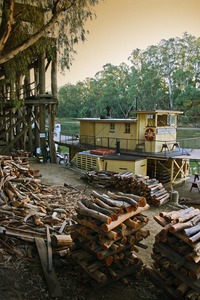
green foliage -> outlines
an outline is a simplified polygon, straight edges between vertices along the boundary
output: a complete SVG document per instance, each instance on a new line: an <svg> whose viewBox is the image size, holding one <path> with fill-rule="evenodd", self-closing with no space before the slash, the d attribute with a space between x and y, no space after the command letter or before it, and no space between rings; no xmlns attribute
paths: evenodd
<svg viewBox="0 0 200 300"><path fill-rule="evenodd" d="M109 63L103 66L103 69L96 74L94 78L90 78L73 86L70 84L59 90L59 104L61 101L60 113L67 110L68 112L67 116L82 117L98 117L106 115L106 106L112 107L112 117L131 117L136 108L141 110L160 109L172 109L183 110L187 115L187 120L192 119L192 115L198 116L200 93L199 89L200 77L200 58L199 49L200 39L185 33L182 38L172 38L168 40L163 40L156 46L152 45L144 51L137 49L133 50L129 58L130 65L123 63L118 66L115 66Z"/></svg>
<svg viewBox="0 0 200 300"><path fill-rule="evenodd" d="M4 0L0 2L0 76L4 86L12 86L12 103L8 103L14 107L19 108L21 105L20 93L21 93L20 87L23 83L24 76L31 79L31 72L28 71L34 68L35 70L39 67L40 57L44 55L46 60L46 70L48 69L49 63L55 59L56 54L59 53L58 58L58 63L61 69L69 68L73 60L74 50L74 45L81 41L84 41L88 32L84 29L85 23L88 19L92 19L95 15L93 7L98 4L100 0L47 0L43 1L37 0ZM69 106L67 112L61 101L59 114L66 115L70 110L70 116L77 115L77 110L73 111L73 104ZM75 93L76 87L74 87L73 91L69 91L68 99ZM3 95L5 89L2 84L2 91ZM2 108L4 104L1 104L1 110ZM73 101L76 101L74 96Z"/></svg>
<svg viewBox="0 0 200 300"><path fill-rule="evenodd" d="M190 85L188 86L186 86L184 90L180 93L176 99L175 103L176 107L185 112L185 116L187 117L188 122L196 123L200 122L197 120L200 120L200 90Z"/></svg>
<svg viewBox="0 0 200 300"><path fill-rule="evenodd" d="M56 50L60 55L60 60L59 62L62 70L69 67L72 63L74 51L74 45L80 41L84 41L88 33L84 28L85 23L88 19L92 19L95 15L93 7L98 4L100 0L64 0L66 1L60 0L55 1L47 0L45 1L35 0L33 5L33 1L29 0L23 0L19 1L11 0L3 0L0 6L0 66L3 62L8 74L10 68L15 71L20 69L26 69L29 64L34 62L37 55L45 51L51 56L52 45L56 45ZM14 2L14 9L11 9L12 1ZM10 54L15 50L16 50L15 54ZM8 27L12 30L7 31Z"/></svg>

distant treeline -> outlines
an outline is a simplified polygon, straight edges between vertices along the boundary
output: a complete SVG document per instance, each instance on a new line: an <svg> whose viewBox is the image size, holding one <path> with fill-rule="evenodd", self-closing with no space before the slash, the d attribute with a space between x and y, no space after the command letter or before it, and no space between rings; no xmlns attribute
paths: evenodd
<svg viewBox="0 0 200 300"><path fill-rule="evenodd" d="M58 117L66 117L70 118L81 117L105 117L110 106L111 110L111 116L115 118L124 118L133 116L135 110L162 109L180 110L184 112L181 122L189 123L187 122L197 123L200 115L200 38L197 38L185 32L181 38L177 37L166 40L161 40L159 44L150 46L145 50L135 49L128 58L129 64L121 63L118 67L109 63L103 66L103 70L99 71L93 78L87 78L83 81L78 82L76 85L66 84L59 89L59 96Z"/></svg>

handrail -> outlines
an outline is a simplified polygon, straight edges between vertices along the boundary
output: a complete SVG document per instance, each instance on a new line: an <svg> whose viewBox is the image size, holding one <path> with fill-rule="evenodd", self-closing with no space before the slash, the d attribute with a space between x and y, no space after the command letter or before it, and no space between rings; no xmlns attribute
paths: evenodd
<svg viewBox="0 0 200 300"><path fill-rule="evenodd" d="M71 145L81 145L88 149L92 147L97 148L102 148L116 149L116 144L117 138L115 137L96 137L88 135L84 135L79 137L77 135L73 134L67 134L63 132L61 132L60 138L55 140L63 144L65 143ZM162 144L174 144L179 143L181 151L185 153L189 149L196 149L200 148L200 137L195 137L197 138L191 138L172 140L165 140L167 141L159 140L153 140L148 143L160 143L162 148ZM123 152L128 152L132 151L140 153L142 151L137 151L136 146L136 145L141 144L141 145L145 143L145 139L132 139L120 138L120 146L122 151L123 149ZM190 142L193 141L193 143Z"/></svg>

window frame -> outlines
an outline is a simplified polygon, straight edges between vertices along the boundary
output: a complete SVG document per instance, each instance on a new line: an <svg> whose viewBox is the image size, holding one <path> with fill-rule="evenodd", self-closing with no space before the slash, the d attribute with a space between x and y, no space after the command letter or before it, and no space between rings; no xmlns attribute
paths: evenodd
<svg viewBox="0 0 200 300"><path fill-rule="evenodd" d="M124 133L130 134L130 132L131 124L129 123L125 123L125 129Z"/></svg>
<svg viewBox="0 0 200 300"><path fill-rule="evenodd" d="M113 132L111 133L115 132L115 123L110 123L110 128L109 132Z"/></svg>

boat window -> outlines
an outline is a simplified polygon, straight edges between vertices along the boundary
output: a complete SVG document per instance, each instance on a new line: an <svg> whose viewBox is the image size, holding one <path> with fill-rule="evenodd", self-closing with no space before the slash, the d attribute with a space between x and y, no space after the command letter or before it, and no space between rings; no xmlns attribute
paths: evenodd
<svg viewBox="0 0 200 300"><path fill-rule="evenodd" d="M162 127L168 126L167 125L167 115L158 115L157 118L157 126Z"/></svg>
<svg viewBox="0 0 200 300"><path fill-rule="evenodd" d="M115 123L110 123L110 132L115 132Z"/></svg>
<svg viewBox="0 0 200 300"><path fill-rule="evenodd" d="M175 125L175 115L168 115L167 124L169 126Z"/></svg>
<svg viewBox="0 0 200 300"><path fill-rule="evenodd" d="M126 123L125 126L125 133L130 133L130 123Z"/></svg>
<svg viewBox="0 0 200 300"><path fill-rule="evenodd" d="M169 115L158 115L157 118L157 126L161 127L166 126L172 126L176 125L176 120L175 115L167 114Z"/></svg>

